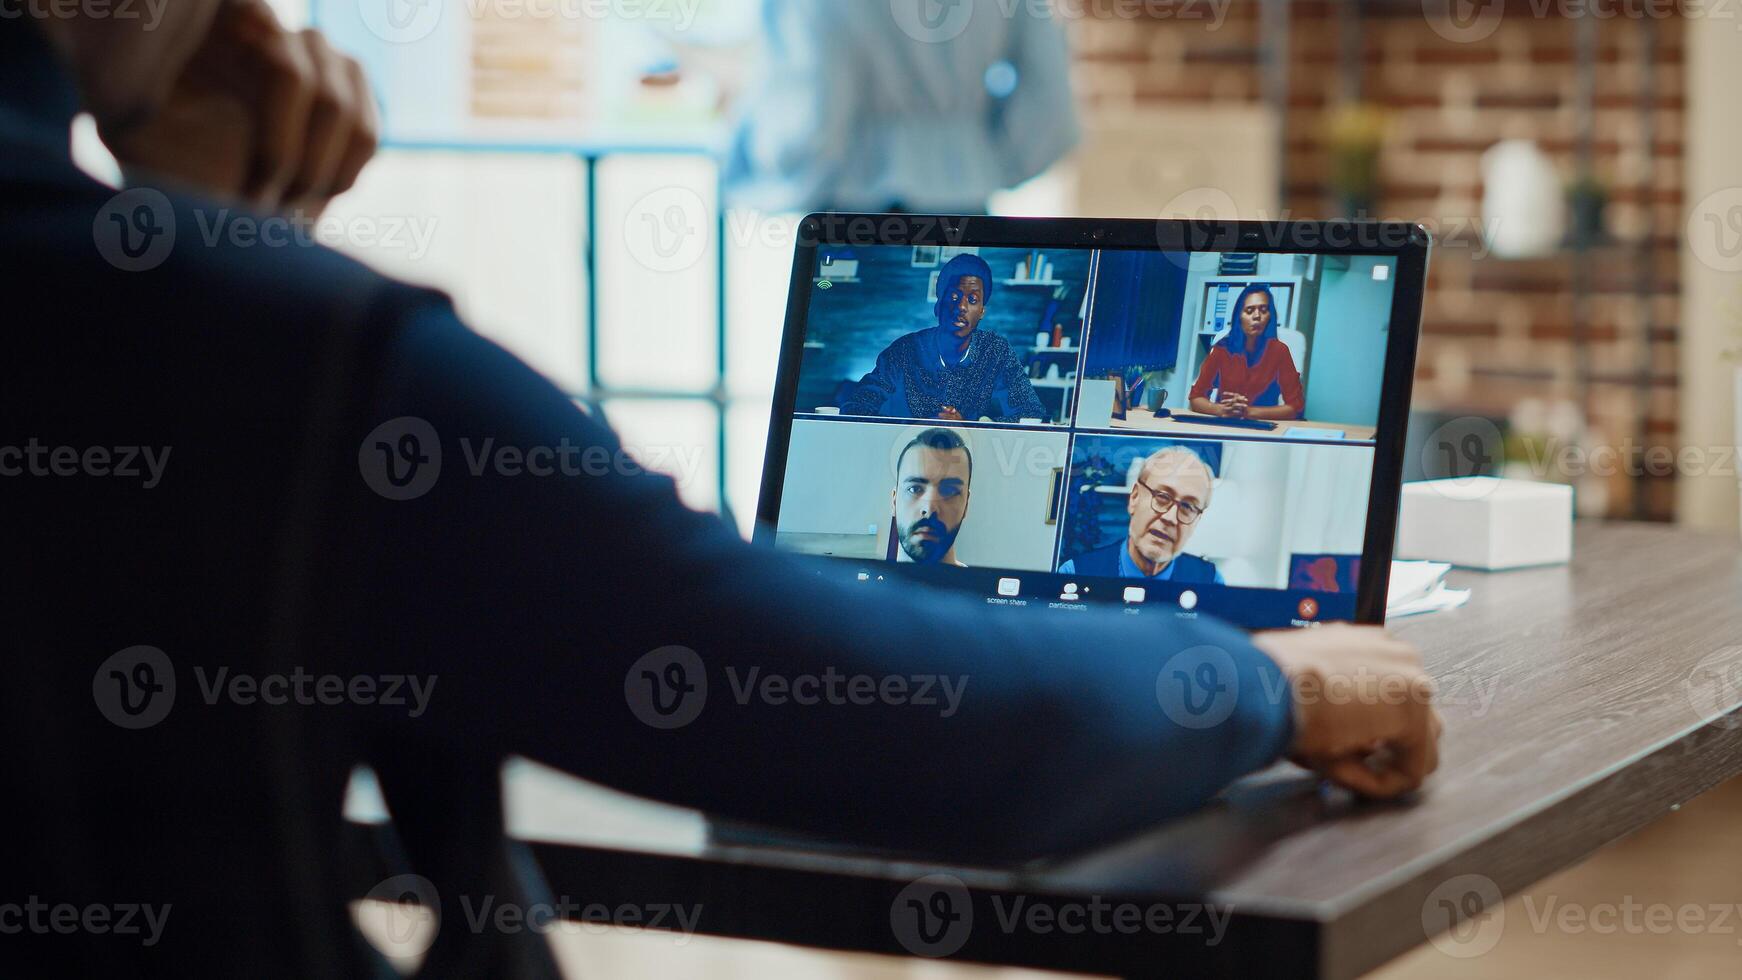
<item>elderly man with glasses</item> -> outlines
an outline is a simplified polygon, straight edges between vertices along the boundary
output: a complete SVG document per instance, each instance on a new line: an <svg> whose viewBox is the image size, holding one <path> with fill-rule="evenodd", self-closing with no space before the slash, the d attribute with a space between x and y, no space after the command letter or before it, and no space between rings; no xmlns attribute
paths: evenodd
<svg viewBox="0 0 1742 980"><path fill-rule="evenodd" d="M1114 544L1078 556L1061 564L1060 573L1102 577L1139 578L1188 584L1224 584L1224 578L1211 561L1185 553L1185 547L1212 500L1214 473L1199 455L1182 446L1170 446L1151 455L1145 462L1126 502L1130 519L1127 538Z"/></svg>

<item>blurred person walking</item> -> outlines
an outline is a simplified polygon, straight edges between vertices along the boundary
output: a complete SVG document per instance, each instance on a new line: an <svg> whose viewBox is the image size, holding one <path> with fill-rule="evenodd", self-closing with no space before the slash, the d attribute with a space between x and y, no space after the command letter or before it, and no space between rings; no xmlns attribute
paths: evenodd
<svg viewBox="0 0 1742 980"><path fill-rule="evenodd" d="M844 3L833 0L764 0L766 63L762 78L747 100L727 164L726 179L734 204L769 211L820 211L985 213L992 193L1021 184L1045 171L1076 146L1080 133L1068 75L1068 46L1060 23L1031 4L1006 5L990 0L902 0Z"/></svg>

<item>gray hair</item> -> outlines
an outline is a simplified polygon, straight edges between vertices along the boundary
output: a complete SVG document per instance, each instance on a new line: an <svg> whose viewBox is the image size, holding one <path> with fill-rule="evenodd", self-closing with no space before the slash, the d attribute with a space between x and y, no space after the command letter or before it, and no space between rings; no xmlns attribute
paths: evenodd
<svg viewBox="0 0 1742 980"><path fill-rule="evenodd" d="M1146 458L1138 472L1138 479L1143 478L1153 466L1165 459L1181 459L1202 468L1206 474L1210 488L1201 506L1207 510L1214 491L1215 473L1208 463L1197 453L1183 446L1173 445L1159 450ZM1177 466L1171 471L1178 472Z"/></svg>

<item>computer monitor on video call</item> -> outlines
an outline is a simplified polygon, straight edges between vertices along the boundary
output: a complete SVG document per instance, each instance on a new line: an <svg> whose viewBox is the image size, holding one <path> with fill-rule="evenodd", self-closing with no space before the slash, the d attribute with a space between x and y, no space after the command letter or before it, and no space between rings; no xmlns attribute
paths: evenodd
<svg viewBox="0 0 1742 980"><path fill-rule="evenodd" d="M1399 273L1398 255L878 244L816 247L809 299L788 329L801 335L791 404L775 406L786 432L772 540L782 550L837 559L835 573L870 587L899 588L916 576L984 593L988 603L1068 609L1111 604L1139 615L1214 614L1254 628L1355 620Z"/></svg>

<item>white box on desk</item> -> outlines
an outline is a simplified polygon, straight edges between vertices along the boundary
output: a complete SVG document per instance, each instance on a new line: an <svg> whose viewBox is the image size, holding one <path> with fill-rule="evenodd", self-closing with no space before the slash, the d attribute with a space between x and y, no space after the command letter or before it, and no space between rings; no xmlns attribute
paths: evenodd
<svg viewBox="0 0 1742 980"><path fill-rule="evenodd" d="M1573 492L1570 486L1483 477L1404 484L1396 556L1401 559L1440 561L1467 568L1495 570L1564 563L1572 556Z"/></svg>

